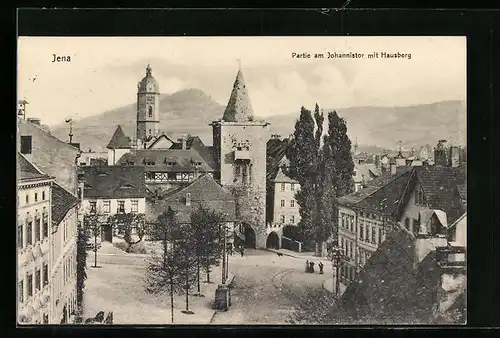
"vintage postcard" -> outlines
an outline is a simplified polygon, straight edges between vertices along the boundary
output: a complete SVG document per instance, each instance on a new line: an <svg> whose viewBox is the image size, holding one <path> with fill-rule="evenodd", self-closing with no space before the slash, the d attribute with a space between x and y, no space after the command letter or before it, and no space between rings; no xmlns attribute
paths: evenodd
<svg viewBox="0 0 500 338"><path fill-rule="evenodd" d="M17 257L17 324L157 324L311 324L342 325L465 324L467 304L466 37L24 37L18 38Z"/></svg>

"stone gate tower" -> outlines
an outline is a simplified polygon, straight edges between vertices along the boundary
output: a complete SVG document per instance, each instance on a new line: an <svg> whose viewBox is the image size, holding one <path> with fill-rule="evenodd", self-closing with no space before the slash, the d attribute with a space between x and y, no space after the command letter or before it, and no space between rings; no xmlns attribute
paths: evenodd
<svg viewBox="0 0 500 338"><path fill-rule="evenodd" d="M237 196L237 214L243 225L247 229L246 233L255 237L249 241L258 248L265 248L267 236L265 219L266 209L266 146L269 136L269 123L262 121L255 121L246 86L240 69L237 74L229 101L222 119L212 123L213 131L213 143L215 156L220 170L220 180L222 185L230 189ZM246 243L250 244L247 236Z"/></svg>
<svg viewBox="0 0 500 338"><path fill-rule="evenodd" d="M158 82L156 80L152 75L152 70L149 64L146 69L146 76L138 83L137 102L137 125L136 136L138 140L145 142L153 137L159 136L159 108L160 94Z"/></svg>

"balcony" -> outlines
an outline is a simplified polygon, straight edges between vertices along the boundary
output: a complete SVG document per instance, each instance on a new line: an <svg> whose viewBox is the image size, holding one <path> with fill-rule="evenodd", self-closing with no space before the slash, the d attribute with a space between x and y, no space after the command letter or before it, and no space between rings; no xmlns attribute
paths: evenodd
<svg viewBox="0 0 500 338"><path fill-rule="evenodd" d="M250 151L248 150L235 150L234 153L234 159L237 160L251 160Z"/></svg>

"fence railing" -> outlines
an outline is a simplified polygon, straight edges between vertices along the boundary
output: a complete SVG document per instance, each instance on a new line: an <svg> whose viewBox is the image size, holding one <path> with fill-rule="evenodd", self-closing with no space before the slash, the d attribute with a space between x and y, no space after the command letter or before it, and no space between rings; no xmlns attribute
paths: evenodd
<svg viewBox="0 0 500 338"><path fill-rule="evenodd" d="M284 249L300 252L302 251L302 243L283 236L282 239L282 248Z"/></svg>

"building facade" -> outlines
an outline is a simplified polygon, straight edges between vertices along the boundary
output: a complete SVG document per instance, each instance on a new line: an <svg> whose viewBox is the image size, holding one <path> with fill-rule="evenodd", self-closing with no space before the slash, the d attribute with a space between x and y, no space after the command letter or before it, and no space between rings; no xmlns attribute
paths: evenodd
<svg viewBox="0 0 500 338"><path fill-rule="evenodd" d="M130 166L103 166L99 167L87 167L81 168L80 181L80 197L82 201L80 211L80 215L89 215L94 214L99 216L102 220L100 235L102 240L111 242L117 229L113 229L106 219L113 215L130 213L137 214L145 214L146 210L146 188L144 178L144 170L142 167Z"/></svg>
<svg viewBox="0 0 500 338"><path fill-rule="evenodd" d="M299 205L295 199L295 195L300 188L299 183L285 175L282 169L280 168L276 176L272 181L274 186L273 211L273 217L270 223L278 223L282 225L297 225L300 221Z"/></svg>
<svg viewBox="0 0 500 338"><path fill-rule="evenodd" d="M429 217L421 218L426 215L439 215L441 223L446 225L454 221L464 213L465 208L457 192L458 187L462 186L466 181L465 172L460 168L420 166L416 167L400 167L389 175L384 175L373 180L366 188L338 199L339 207L339 218L338 245L344 250L344 261L342 265L340 280L347 285L354 280L359 272L377 249L385 240L388 233L397 228L399 223L410 233L416 236L419 232L422 224L427 223Z"/></svg>
<svg viewBox="0 0 500 338"><path fill-rule="evenodd" d="M18 185L17 208L17 284L18 322L30 324L49 324L51 312L50 260L51 222L51 186L54 181L53 177L44 174L22 155L18 153Z"/></svg>
<svg viewBox="0 0 500 338"><path fill-rule="evenodd" d="M52 229L50 257L51 265L50 277L51 295L51 323L72 323L72 317L77 309L76 298L76 292L77 284L76 280L77 248L77 235L78 211L80 200L74 195L55 182L52 187Z"/></svg>

